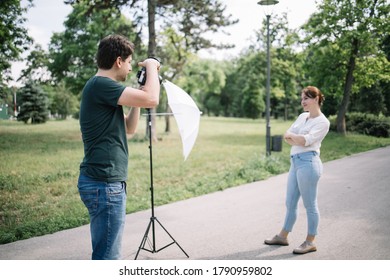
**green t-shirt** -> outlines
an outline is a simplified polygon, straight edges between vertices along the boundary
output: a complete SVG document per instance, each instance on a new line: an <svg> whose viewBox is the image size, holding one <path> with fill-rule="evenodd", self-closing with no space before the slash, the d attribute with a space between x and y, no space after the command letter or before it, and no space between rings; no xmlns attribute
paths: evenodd
<svg viewBox="0 0 390 280"><path fill-rule="evenodd" d="M106 77L94 76L86 84L82 93L80 112L80 125L84 147L84 158L80 166L80 173L87 176L101 181L110 182L123 181L127 180L128 164L128 150L126 133L123 110L122 106L118 105L118 100L126 86Z"/></svg>

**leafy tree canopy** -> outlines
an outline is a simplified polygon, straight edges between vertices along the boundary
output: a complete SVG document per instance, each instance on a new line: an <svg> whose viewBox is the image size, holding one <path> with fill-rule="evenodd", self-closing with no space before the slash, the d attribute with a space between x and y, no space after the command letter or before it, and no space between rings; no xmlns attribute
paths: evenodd
<svg viewBox="0 0 390 280"><path fill-rule="evenodd" d="M12 80L10 70L11 66L11 62L16 61L20 59L20 54L27 50L33 40L28 35L27 29L23 25L26 20L23 15L32 4L32 0L28 0L29 5L25 8L21 6L20 0L2 0L0 3L0 90L3 86L3 83Z"/></svg>
<svg viewBox="0 0 390 280"><path fill-rule="evenodd" d="M308 50L308 57L306 65L307 72L311 75L313 84L317 85L325 92L333 95L333 99L343 96L338 104L337 117L337 131L342 134L346 134L346 127L345 116L348 110L351 94L358 93L363 87L371 87L380 79L389 79L389 63L381 46L390 30L388 19L390 12L390 6L386 0L323 0L318 7L318 12L313 15L304 27L306 34L305 40L309 45Z"/></svg>
<svg viewBox="0 0 390 280"><path fill-rule="evenodd" d="M104 9L97 9L90 13L90 1L79 1L73 5L73 10L68 17L64 24L66 28L65 32L56 33L52 36L49 48L50 61L49 65L49 69L54 79L58 82L64 80L66 85L76 95L80 93L86 81L97 72L95 56L99 41L104 37L112 33L121 34L135 42L136 35L133 31L133 26L131 22L125 18L115 6Z"/></svg>

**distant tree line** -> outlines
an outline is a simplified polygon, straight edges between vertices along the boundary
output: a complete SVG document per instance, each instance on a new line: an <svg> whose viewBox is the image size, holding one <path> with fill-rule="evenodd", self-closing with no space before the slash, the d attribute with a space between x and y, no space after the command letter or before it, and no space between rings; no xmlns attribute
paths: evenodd
<svg viewBox="0 0 390 280"><path fill-rule="evenodd" d="M77 116L80 93L87 79L96 73L95 54L99 40L106 35L114 33L122 34L134 42L137 48L134 61L140 60L152 53L162 59L163 67L160 75L180 86L192 96L202 111L208 115L258 119L264 117L265 107L266 59L266 39L265 18L262 27L254 35L255 39L234 59L217 60L200 58L197 54L199 50L209 48L229 48L229 45L214 45L205 35L235 23L225 11L224 1L214 0L102 0L90 1L80 0L63 1L74 8L64 22L65 31L53 34L47 51L32 42L23 28L24 16L27 8L22 8L18 0L5 0L0 3L1 33L0 58L0 98L13 107L13 93L16 89L22 117L23 102L28 99L24 95L30 95L35 91L37 95L46 94L47 102L41 102L42 110L58 118L64 118L69 115ZM388 22L390 7L386 0L323 0L318 3L317 10L303 26L295 30L289 28L286 14L271 16L271 113L274 118L292 119L300 112L300 90L307 85L314 85L320 88L326 96L323 111L328 116L334 116L335 130L342 134L347 133L346 115L351 112L367 113L387 118L390 114L390 26ZM26 62L27 66L19 79L27 88L14 89L6 85L10 80L9 70L11 62L20 58L20 54L28 48L32 49ZM150 47L151 37L145 40L143 31L150 23L150 6L156 23L155 46ZM169 110L164 93L157 111ZM136 85L134 77L126 84ZM15 32L4 32L6 28Z"/></svg>

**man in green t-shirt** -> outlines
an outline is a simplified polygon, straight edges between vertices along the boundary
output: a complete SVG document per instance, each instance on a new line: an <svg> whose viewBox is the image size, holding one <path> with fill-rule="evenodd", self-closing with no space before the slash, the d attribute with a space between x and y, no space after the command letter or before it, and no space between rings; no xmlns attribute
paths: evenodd
<svg viewBox="0 0 390 280"><path fill-rule="evenodd" d="M110 35L100 41L97 54L98 71L86 84L82 93L80 112L80 125L84 147L84 157L80 167L80 174L78 182L78 187L81 198L88 210L90 217L90 224L92 247L92 259L120 259L121 243L125 220L126 211L126 184L128 169L128 157L127 134L134 134L138 123L141 108L152 108L158 105L160 88L158 73L160 65L156 59L148 59L137 64L146 68L147 78L146 84L139 89L124 86L118 82L124 82L132 69L131 65L134 48L133 44L123 37L118 35ZM128 113L124 114L122 106L132 107Z"/></svg>

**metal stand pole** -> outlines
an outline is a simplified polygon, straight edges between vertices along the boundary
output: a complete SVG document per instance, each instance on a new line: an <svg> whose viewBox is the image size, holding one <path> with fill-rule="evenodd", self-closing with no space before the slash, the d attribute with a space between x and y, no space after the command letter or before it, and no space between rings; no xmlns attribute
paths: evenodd
<svg viewBox="0 0 390 280"><path fill-rule="evenodd" d="M267 73L266 94L266 155L269 156L271 155L271 138L270 133L271 135L270 116L270 34L269 27L270 19L270 15L267 15L267 67Z"/></svg>
<svg viewBox="0 0 390 280"><path fill-rule="evenodd" d="M136 260L139 254L140 250L144 250L153 253L157 253L162 250L170 246L171 245L176 244L187 257L189 258L188 254L181 247L172 236L158 220L155 216L154 209L154 198L153 175L152 151L152 129L151 110L147 108L148 128L149 143L150 167L150 180L151 202L151 217L145 233L138 250L136 254L135 259ZM156 221L173 241L165 246L157 250L156 247L155 224ZM149 232L152 228L152 244L149 243L151 249L145 248L145 244L149 239Z"/></svg>

